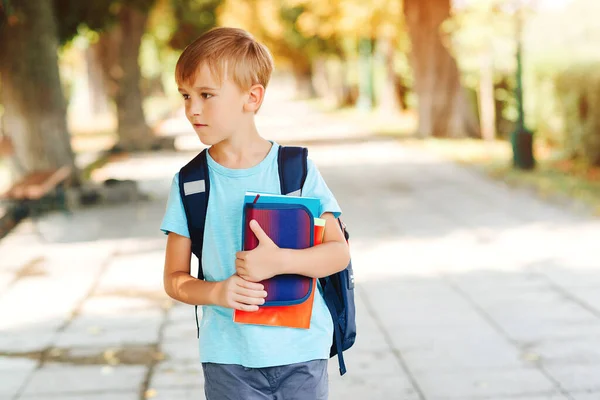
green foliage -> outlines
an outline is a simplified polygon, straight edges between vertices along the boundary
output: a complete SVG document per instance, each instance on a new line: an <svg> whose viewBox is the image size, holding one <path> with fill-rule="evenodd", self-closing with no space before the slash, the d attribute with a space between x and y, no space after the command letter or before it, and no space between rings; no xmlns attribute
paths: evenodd
<svg viewBox="0 0 600 400"><path fill-rule="evenodd" d="M171 5L177 26L174 30L168 44L171 48L181 50L203 33L217 26L217 10L223 0L171 0Z"/></svg>
<svg viewBox="0 0 600 400"><path fill-rule="evenodd" d="M93 31L100 32L106 29L116 22L119 11L123 6L133 7L145 13L149 11L157 0L90 0L86 1L78 0L53 0L58 28L58 34L60 43L65 44L74 38L80 31L83 26Z"/></svg>
<svg viewBox="0 0 600 400"><path fill-rule="evenodd" d="M295 6L287 6L283 4L280 9L280 18L284 27L283 34L283 39L287 45L293 48L307 53L311 59L319 54L329 53L337 48L336 44L331 40L327 40L318 36L309 36L304 34L299 28L299 19L306 10L306 7L301 5Z"/></svg>
<svg viewBox="0 0 600 400"><path fill-rule="evenodd" d="M6 23L7 23L8 19L13 13L13 12L10 1L8 0L0 0L0 29Z"/></svg>
<svg viewBox="0 0 600 400"><path fill-rule="evenodd" d="M569 67L556 75L555 85L564 121L564 147L568 155L574 158L581 158L593 165L600 166L600 108L600 64L596 63Z"/></svg>
<svg viewBox="0 0 600 400"><path fill-rule="evenodd" d="M78 33L81 26L85 25L91 30L100 31L115 20L115 16L111 11L111 5L114 0L94 0L90 1L70 0L53 0L57 22L59 40L61 44L65 44L74 38Z"/></svg>
<svg viewBox="0 0 600 400"><path fill-rule="evenodd" d="M599 127L593 116L600 111L600 104L592 90L599 90L597 68L600 64L600 54L597 50L597 44L600 39L600 30L596 17L600 11L600 2L589 0L572 0L567 8L537 13L528 20L525 36L525 103L530 122L538 138L560 150L568 157L581 159L598 165L597 143L598 137L593 132L594 126ZM581 111L589 106L589 112L585 118Z"/></svg>

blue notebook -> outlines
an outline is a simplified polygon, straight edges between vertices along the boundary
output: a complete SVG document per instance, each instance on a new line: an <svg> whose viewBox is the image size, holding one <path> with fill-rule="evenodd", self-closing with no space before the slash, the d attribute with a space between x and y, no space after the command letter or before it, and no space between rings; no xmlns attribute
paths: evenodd
<svg viewBox="0 0 600 400"><path fill-rule="evenodd" d="M245 199L244 203L270 203L287 204L302 205L308 208L314 218L320 217L320 199L313 197L290 196L275 194L248 191L245 195ZM258 199L256 199L258 194Z"/></svg>

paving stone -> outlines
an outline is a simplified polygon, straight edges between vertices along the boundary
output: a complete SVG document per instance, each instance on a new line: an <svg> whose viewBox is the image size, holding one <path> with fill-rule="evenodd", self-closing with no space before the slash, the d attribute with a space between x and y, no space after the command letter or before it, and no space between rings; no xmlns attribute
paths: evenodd
<svg viewBox="0 0 600 400"><path fill-rule="evenodd" d="M158 342L159 336L158 324L152 325L140 326L136 328L126 329L114 329L103 323L98 323L94 324L90 324L87 329L68 329L60 334L55 342L55 346L61 348L65 347L69 348L72 347L91 346L95 347L100 346L116 346L137 345L154 344Z"/></svg>
<svg viewBox="0 0 600 400"><path fill-rule="evenodd" d="M401 351L406 351L416 349L420 349L434 346L436 342L464 342L469 343L480 339L491 338L497 338L501 336L492 326L484 321L478 321L473 324L467 324L455 326L446 326L440 329L432 329L426 326L406 327L387 326L393 347Z"/></svg>
<svg viewBox="0 0 600 400"><path fill-rule="evenodd" d="M596 400L600 398L600 391L596 391L593 393L569 393L570 397L574 400Z"/></svg>
<svg viewBox="0 0 600 400"><path fill-rule="evenodd" d="M180 340L189 341L197 339L197 329L195 325L195 321L193 316L186 321L182 322L174 322L166 326L163 331L163 340L166 342L170 342Z"/></svg>
<svg viewBox="0 0 600 400"><path fill-rule="evenodd" d="M39 396L38 395L28 396L20 396L17 400L139 400L140 396L138 392L131 392L127 393L119 392L91 393L85 393L81 392L76 394L64 394L64 393Z"/></svg>
<svg viewBox="0 0 600 400"><path fill-rule="evenodd" d="M187 323L189 324L191 320L193 325L195 329L194 306L189 305L173 301L174 305L168 312L168 319L169 323L175 323L179 324ZM198 315L200 319L202 312L202 308L198 306Z"/></svg>
<svg viewBox="0 0 600 400"><path fill-rule="evenodd" d="M175 400L173 399L182 400L205 400L204 389L201 385L196 387L175 388L161 389L157 389L153 394L152 400Z"/></svg>
<svg viewBox="0 0 600 400"><path fill-rule="evenodd" d="M329 377L329 399L333 400L366 399L384 399L419 400L420 398L408 379L402 375L396 374L389 374L384 371L366 375L350 371L341 378L338 373L330 372Z"/></svg>
<svg viewBox="0 0 600 400"><path fill-rule="evenodd" d="M30 244L26 247L24 243L18 244L16 238L4 238L0 244L0 253L2 256L0 259L0 270L7 272L16 272L24 266L29 264L34 260L41 258L42 254L42 247ZM28 251L23 251L24 247L28 249Z"/></svg>
<svg viewBox="0 0 600 400"><path fill-rule="evenodd" d="M523 397L558 392L552 382L538 370L531 368L512 368L507 370L480 370L458 371L451 373L439 373L435 372L415 373L414 377L425 396L427 400L458 399L463 400L475 398L498 397Z"/></svg>
<svg viewBox="0 0 600 400"><path fill-rule="evenodd" d="M126 315L135 312L136 314L140 313L144 315L151 314L162 315L162 311L159 308L157 302L152 299L144 298L147 293L144 292L140 293L133 290L113 293L115 292L102 295L97 294L88 298L82 305L79 314L84 315L88 314L95 315Z"/></svg>
<svg viewBox="0 0 600 400"><path fill-rule="evenodd" d="M160 347L162 352L167 356L167 360L178 361L199 361L199 346L198 339L194 338L185 340L175 341L166 341L162 343Z"/></svg>
<svg viewBox="0 0 600 400"><path fill-rule="evenodd" d="M570 392L600 392L600 365L596 364L589 365L549 365L544 367L548 374L558 381L562 388Z"/></svg>
<svg viewBox="0 0 600 400"><path fill-rule="evenodd" d="M579 318L592 317L593 315L578 304L565 298L563 294L553 290L540 291L515 293L506 292L503 297L495 296L491 301L486 299L486 295L473 296L473 300L495 319L500 319L504 320L513 319L547 319L570 318Z"/></svg>
<svg viewBox="0 0 600 400"><path fill-rule="evenodd" d="M503 397L498 397L486 398L486 400L509 400L507 399L516 400L568 400L570 399L562 394L556 393L552 393L544 395L540 395L521 397L522 396L516 397L509 397L511 398Z"/></svg>
<svg viewBox="0 0 600 400"><path fill-rule="evenodd" d="M513 368L517 369L523 365L519 350L499 335L491 336L482 336L466 335L461 339L446 339L441 331L441 336L424 345L407 348L401 352L403 358L409 366L410 370L414 372L423 371L429 372L442 370L449 371L464 370L466 374L468 370L485 368L500 368L504 369Z"/></svg>
<svg viewBox="0 0 600 400"><path fill-rule="evenodd" d="M88 393L92 394L119 391L131 392L139 390L146 374L146 367L138 366L78 366L51 364L47 364L42 369L36 370L22 395L28 395L65 394Z"/></svg>
<svg viewBox="0 0 600 400"><path fill-rule="evenodd" d="M462 290L472 295L477 298L481 295L498 295L504 297L510 297L524 293L552 290L550 283L546 280L544 276L537 273L511 273L504 271L486 270L484 271L474 271L466 274L456 275L448 275L447 278Z"/></svg>
<svg viewBox="0 0 600 400"><path fill-rule="evenodd" d="M5 400L9 400L16 396L21 388L27 381L31 375L33 371L21 370L16 370L14 371L0 371L0 375L2 378L2 383L0 386L0 399Z"/></svg>
<svg viewBox="0 0 600 400"><path fill-rule="evenodd" d="M15 279L15 275L13 273L6 271L8 272L2 272L0 269L0 298L7 291L9 286L13 281Z"/></svg>
<svg viewBox="0 0 600 400"><path fill-rule="evenodd" d="M543 274L547 276L555 284L568 290L577 289L578 293L580 289L592 289L600 287L600 272L594 264L592 260L587 259L582 267L582 265L578 268L546 268L542 270Z"/></svg>
<svg viewBox="0 0 600 400"><path fill-rule="evenodd" d="M506 334L515 341L522 343L535 343L553 339L574 338L592 336L596 337L600 335L600 325L596 319L589 317L584 318L538 319L533 320L523 319L495 320Z"/></svg>
<svg viewBox="0 0 600 400"><path fill-rule="evenodd" d="M2 384L0 384L0 399L10 399L18 393L19 389L23 386L38 364L37 361L24 358L0 357L0 377L2 377Z"/></svg>
<svg viewBox="0 0 600 400"><path fill-rule="evenodd" d="M595 310L596 313L600 313L600 284L590 287L571 289L571 294L580 301Z"/></svg>
<svg viewBox="0 0 600 400"><path fill-rule="evenodd" d="M527 348L527 354L535 355L544 366L553 364L566 365L573 365L596 364L600 370L600 338L587 338L577 338L562 340L551 340L540 343Z"/></svg>
<svg viewBox="0 0 600 400"><path fill-rule="evenodd" d="M25 328L0 330L0 351L14 354L19 353L39 352L44 350L52 345L56 337L56 332L57 326L33 325Z"/></svg>
<svg viewBox="0 0 600 400"><path fill-rule="evenodd" d="M352 348L344 353L344 359L348 370L350 371L348 376L375 376L378 371L385 372L389 374L396 374L400 375L404 374L399 362L395 357L393 353L388 350L372 351L366 351L356 348ZM339 375L339 367L337 357L330 359L328 364L330 376Z"/></svg>
<svg viewBox="0 0 600 400"><path fill-rule="evenodd" d="M164 388L175 388L201 386L204 384L204 377L201 365L199 361L190 361L186 362L174 361L166 361L160 363L155 366L149 386L150 388L160 390Z"/></svg>
<svg viewBox="0 0 600 400"><path fill-rule="evenodd" d="M149 309L136 310L120 309L111 313L105 312L95 314L90 312L77 316L58 337L56 343L56 347L101 346L132 344L149 344L158 342L160 326L164 317L162 311Z"/></svg>
<svg viewBox="0 0 600 400"><path fill-rule="evenodd" d="M33 278L17 281L4 296L0 297L0 330L26 327L52 324L57 327L69 319L78 302L85 295L81 289L70 289L60 282L44 279L43 275Z"/></svg>
<svg viewBox="0 0 600 400"><path fill-rule="evenodd" d="M115 290L142 290L160 293L164 293L163 282L164 252L155 252L121 256L113 258L99 282L97 290L101 292Z"/></svg>

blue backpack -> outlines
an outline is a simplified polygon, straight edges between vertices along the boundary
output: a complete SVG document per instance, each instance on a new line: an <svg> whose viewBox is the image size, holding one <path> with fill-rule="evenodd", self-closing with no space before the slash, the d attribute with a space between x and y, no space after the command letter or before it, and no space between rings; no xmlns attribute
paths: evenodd
<svg viewBox="0 0 600 400"><path fill-rule="evenodd" d="M334 332L332 346L330 350L330 357L338 356L340 375L345 374L346 369L342 353L354 344L356 335L354 292L354 279L351 261L346 269L333 275L319 279L323 291L323 295L334 324ZM199 260L198 279L204 279L202 267L202 253L205 223L210 189L208 168L205 149L179 171L179 188L186 216L192 244L191 248L192 252ZM302 188L307 175L307 156L308 152L306 148L281 146L278 155L278 164L281 194L296 195L301 194ZM349 236L344 224L338 219L341 228L347 241ZM196 305L195 309L197 330L199 336L199 327Z"/></svg>

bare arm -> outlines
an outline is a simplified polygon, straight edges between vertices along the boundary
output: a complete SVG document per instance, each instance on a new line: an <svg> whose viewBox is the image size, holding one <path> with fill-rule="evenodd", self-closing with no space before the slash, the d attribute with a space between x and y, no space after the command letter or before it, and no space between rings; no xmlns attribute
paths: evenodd
<svg viewBox="0 0 600 400"><path fill-rule="evenodd" d="M258 309L258 305L263 304L266 295L261 284L248 282L235 274L226 280L217 282L210 282L192 277L190 273L191 251L191 239L171 232L168 236L167 242L163 280L166 293L173 299L192 305L215 305L249 311L254 311Z"/></svg>
<svg viewBox="0 0 600 400"><path fill-rule="evenodd" d="M288 249L281 249L282 264L281 262L282 273L289 274L297 274L315 278L319 278L331 275L342 270L347 267L350 259L349 249L344 237L343 233L337 221L331 213L326 213L321 217L326 219L325 236L322 244L302 250Z"/></svg>
<svg viewBox="0 0 600 400"><path fill-rule="evenodd" d="M214 294L216 282L209 282L192 277L190 273L191 253L191 239L171 232L168 235L165 260L164 275L164 287L167 294L174 299L188 304L199 305L214 304Z"/></svg>

